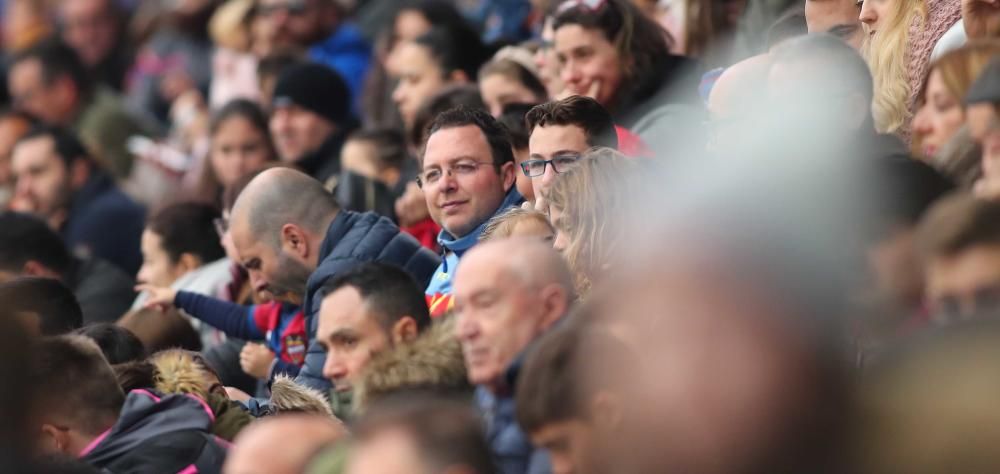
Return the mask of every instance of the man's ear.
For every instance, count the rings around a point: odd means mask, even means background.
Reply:
[[[42,435],[41,448],[47,452],[59,452],[68,454],[70,441],[68,432],[58,428],[50,424],[42,424],[41,429]]]
[[[556,284],[550,284],[542,289],[541,293],[543,314],[541,319],[542,329],[548,329],[567,313],[568,309],[568,299],[567,290],[560,285]]]
[[[500,175],[503,181],[503,186],[505,193],[510,191],[513,186],[515,186],[516,180],[516,171],[517,165],[513,162],[509,162],[502,165],[500,169]]]
[[[281,247],[286,251],[304,260],[308,258],[310,254],[307,235],[302,228],[294,224],[284,224],[281,229]]]
[[[604,391],[598,391],[590,402],[590,417],[600,429],[604,430],[615,429],[622,424],[623,418],[623,409],[620,397],[610,392]]]
[[[418,326],[414,318],[410,316],[402,316],[393,326],[391,332],[391,337],[394,344],[409,342],[415,339],[419,334]]]
[[[23,264],[21,273],[25,276],[40,277],[54,278],[58,279],[62,276],[48,268],[39,262],[34,260],[29,260]]]

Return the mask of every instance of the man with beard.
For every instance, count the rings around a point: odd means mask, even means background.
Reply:
[[[298,171],[278,168],[263,172],[249,184],[236,201],[231,214],[231,234],[242,264],[248,270],[253,288],[256,292],[267,290],[273,294],[290,294],[302,300],[310,343],[305,363],[296,381],[322,391],[328,391],[332,386],[321,374],[327,353],[316,343],[317,315],[322,298],[322,287],[327,280],[367,262],[378,262],[396,265],[404,269],[423,285],[427,284],[440,261],[434,253],[424,248],[412,237],[404,233],[389,219],[369,212],[361,214],[341,209],[331,194],[317,181]]]

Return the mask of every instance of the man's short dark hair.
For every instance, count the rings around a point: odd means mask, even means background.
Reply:
[[[600,146],[618,150],[618,140],[614,122],[610,113],[594,99],[584,96],[575,95],[561,100],[553,101],[536,106],[527,113],[525,119],[529,135],[539,126],[576,126],[583,129],[589,146],[593,147]]]
[[[57,126],[45,124],[39,124],[34,127],[26,134],[17,141],[17,145],[27,141],[45,137],[51,138],[54,143],[55,152],[63,163],[68,167],[78,160],[84,160],[92,166],[96,165],[92,154],[76,134],[65,128]]]
[[[375,402],[356,425],[354,433],[359,442],[374,438],[380,433],[399,430],[407,434],[413,441],[427,469],[432,472],[444,472],[448,467],[461,466],[480,474],[492,474],[497,472],[489,446],[483,434],[484,430],[480,417],[467,402],[442,397],[407,392],[399,395],[390,395]]]
[[[494,164],[498,169],[505,164],[515,162],[511,143],[508,132],[497,120],[484,110],[459,106],[444,112],[437,116],[428,129],[428,138],[440,130],[462,127],[472,125],[476,126],[484,135],[489,145]],[[426,142],[424,146],[426,152]]]
[[[124,327],[110,323],[99,323],[86,326],[76,331],[78,334],[88,337],[97,343],[108,362],[113,365],[144,360],[147,356],[143,344],[134,333]]]
[[[73,292],[61,282],[55,279],[38,277],[19,277],[0,285],[0,313],[4,317],[16,317],[20,314],[34,314],[39,317],[41,333],[48,336],[69,333],[81,327],[83,318],[80,306]]]
[[[24,265],[30,261],[34,261],[54,272],[61,274],[67,271],[71,266],[72,258],[63,241],[43,220],[31,215],[12,212],[1,212],[0,217],[0,271],[19,274],[23,271]]]
[[[467,84],[454,84],[444,88],[424,101],[418,108],[408,133],[408,139],[415,150],[421,148],[429,135],[428,129],[437,116],[446,111],[459,106],[486,110],[486,106],[478,89],[475,85]]]
[[[617,358],[612,366],[621,365],[621,370],[630,370],[635,359],[626,345],[606,332],[578,321],[570,322],[544,335],[528,354],[518,380],[516,414],[519,426],[529,434],[544,428],[548,424],[577,419],[587,419],[589,415],[588,403],[594,394],[596,386],[583,380],[586,374],[587,353],[597,353]]]
[[[66,76],[71,79],[78,89],[79,93],[84,96],[88,95],[93,87],[86,68],[76,52],[68,45],[56,37],[43,41],[17,54],[11,64],[11,69],[20,63],[31,60],[38,60],[42,70],[42,79],[47,86],[60,77]]]
[[[89,435],[97,436],[112,425],[117,418],[124,402],[124,395],[110,366],[95,342],[78,334],[43,338],[36,346],[29,370],[29,383],[35,390],[35,413],[50,415],[73,423],[73,427]]]
[[[380,263],[367,263],[327,280],[323,287],[323,295],[329,295],[343,287],[355,288],[379,320],[378,323],[387,331],[404,316],[411,316],[417,324],[418,329],[422,330],[430,325],[430,317],[424,293],[415,280],[410,274],[396,266]]]
[[[221,246],[214,222],[221,215],[217,209],[210,205],[198,203],[179,203],[167,207],[156,213],[147,224],[147,228],[161,238],[161,246],[173,263],[179,261],[183,254],[188,253],[198,257],[202,263],[210,263],[223,257],[226,253]]]

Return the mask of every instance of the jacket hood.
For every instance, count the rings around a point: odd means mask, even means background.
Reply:
[[[370,401],[394,392],[413,389],[451,392],[472,391],[467,379],[467,374],[460,343],[454,335],[454,318],[449,317],[435,322],[422,334],[412,342],[400,345],[391,350],[378,355],[367,367],[360,383],[355,388],[355,410],[361,412]]]
[[[93,465],[99,466],[108,464],[151,438],[170,433],[182,431],[200,431],[209,433],[215,418],[206,402],[192,395],[168,395],[164,396],[148,390],[132,390],[127,396],[119,418],[115,425],[96,439],[80,453],[81,459]]]
[[[460,237],[456,237],[442,229],[438,237],[438,242],[441,247],[460,256],[466,251],[473,247],[478,241],[480,236],[492,218],[512,207],[518,206],[525,200],[517,190],[515,185],[508,192],[500,206],[494,214],[479,225],[476,229],[464,236]]]
[[[295,384],[292,379],[284,375],[276,376],[271,385],[271,406],[277,413],[286,412],[300,412],[313,413],[334,416],[330,405],[320,391],[301,385]]]

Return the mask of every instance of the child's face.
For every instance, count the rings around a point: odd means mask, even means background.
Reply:
[[[533,219],[527,219],[517,223],[512,230],[511,237],[516,237],[539,238],[546,242],[550,243],[555,239],[555,234],[550,226]]]

